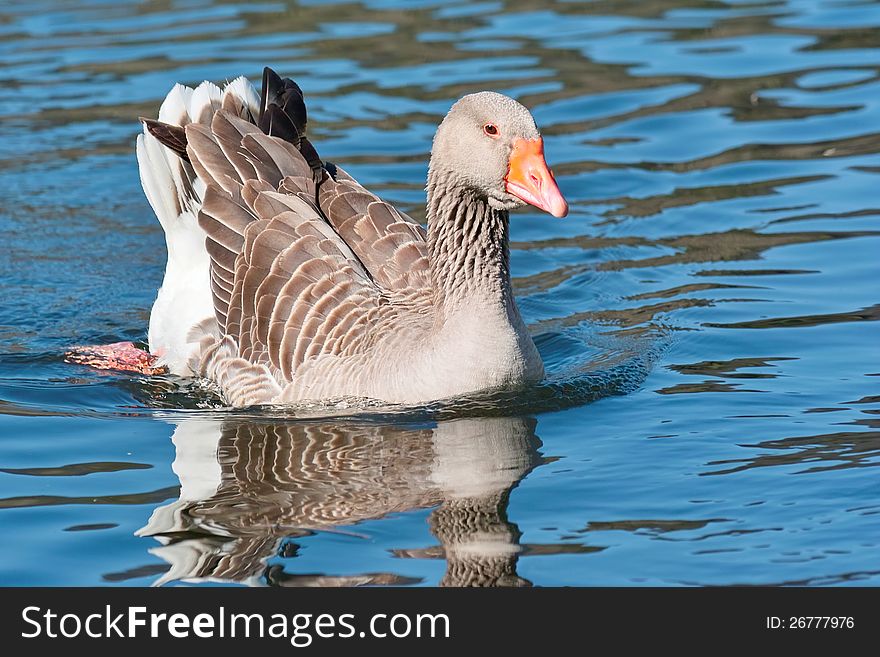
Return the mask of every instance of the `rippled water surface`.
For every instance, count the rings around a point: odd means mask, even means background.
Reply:
[[[880,392],[880,266],[880,4],[861,0],[508,2],[279,2],[49,0],[0,3],[0,285],[0,583],[22,585],[140,585],[221,582],[252,585],[523,585],[880,584]],[[531,107],[545,135],[547,154],[573,210],[565,221],[523,210],[512,218],[512,266],[520,306],[548,366],[548,382],[525,393],[494,394],[416,410],[327,408],[297,412],[229,412],[194,382],[103,373],[62,362],[69,345],[142,339],[164,263],[164,240],[140,188],[133,147],[138,115],[152,116],[172,83],[258,76],[266,63],[299,82],[308,95],[313,142],[372,189],[421,219],[428,151],[435,126],[456,97],[482,88],[504,91]]]

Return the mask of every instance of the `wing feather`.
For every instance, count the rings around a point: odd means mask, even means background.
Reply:
[[[322,182],[318,192],[318,205],[336,231],[361,262],[376,282],[389,291],[406,293],[427,290],[431,287],[426,230],[409,217],[361,186],[342,169],[337,167],[337,180],[329,179]],[[397,252],[407,244],[405,260],[395,261]]]
[[[429,289],[425,232],[417,223],[362,187],[345,171],[328,165],[329,176],[305,136],[306,115],[301,92],[295,84],[270,75],[258,105],[245,93],[220,93],[208,85],[195,91],[204,110],[183,125],[183,136],[173,134],[176,149],[184,145],[193,170],[206,186],[198,223],[206,234],[205,246],[211,262],[211,288],[217,320],[224,337],[203,350],[201,370],[219,382],[229,396],[241,401],[261,398],[275,390],[260,378],[269,375],[283,385],[291,382],[302,365],[325,354],[357,354],[375,341],[370,330],[379,317],[394,311],[388,298]]]

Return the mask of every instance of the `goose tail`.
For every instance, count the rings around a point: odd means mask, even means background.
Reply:
[[[221,108],[254,123],[259,115],[260,99],[247,79],[241,76],[221,88],[206,81],[194,89],[180,84],[175,85],[162,103],[157,120],[143,119],[143,133],[138,135],[136,149],[140,175],[144,192],[164,231],[168,257],[164,279],[151,313],[148,337],[150,352],[159,357],[159,364],[180,375],[191,375],[189,361],[199,342],[190,340],[190,328],[214,316],[210,279],[210,260],[205,245],[205,232],[199,227],[198,217],[205,191],[205,183],[198,178],[186,155],[185,126],[190,123],[210,125],[214,115]]]

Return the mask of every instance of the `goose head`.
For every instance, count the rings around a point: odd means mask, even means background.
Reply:
[[[432,149],[430,169],[432,178],[442,180],[448,187],[468,190],[497,210],[509,210],[530,204],[558,217],[566,216],[568,207],[544,158],[543,139],[529,110],[513,99],[495,92],[481,92],[465,96],[453,105],[436,132]]]

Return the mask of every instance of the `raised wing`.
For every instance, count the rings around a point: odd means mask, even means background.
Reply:
[[[280,138],[263,134],[254,125],[221,111],[214,116],[210,129],[196,125],[187,128],[188,154],[198,174],[208,185],[199,221],[207,236],[206,246],[212,262],[212,291],[220,331],[237,339],[239,356],[253,364],[265,364],[280,381],[290,381],[296,370],[306,359],[326,353],[337,353],[344,343],[356,342],[346,330],[361,324],[368,313],[382,303],[383,291],[314,204],[315,189],[310,166],[294,146]]]
[[[430,292],[426,235],[422,227],[362,187],[340,168],[323,164],[305,136],[306,111],[300,88],[266,68],[258,113],[248,106],[213,108],[213,114],[179,127],[147,120],[147,128],[157,139],[188,162],[205,188],[197,221],[206,234],[206,249],[210,259],[211,295],[221,335],[233,338],[241,367],[264,364],[280,383],[290,382],[301,363],[323,354],[353,354],[371,342],[367,334],[379,308],[389,310],[391,300]]]

